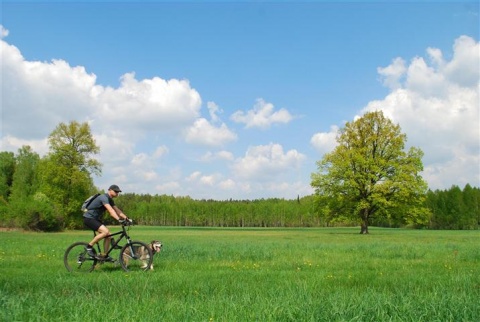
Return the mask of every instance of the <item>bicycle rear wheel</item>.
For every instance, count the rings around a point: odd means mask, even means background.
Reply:
[[[153,257],[152,250],[145,243],[138,241],[134,241],[125,245],[120,252],[120,258],[119,258],[122,268],[126,271],[144,271],[148,270],[151,266],[153,261]]]
[[[95,258],[90,257],[87,253],[85,248],[88,244],[85,242],[76,242],[68,247],[64,255],[64,264],[67,270],[71,272],[90,272],[94,269],[97,262]]]

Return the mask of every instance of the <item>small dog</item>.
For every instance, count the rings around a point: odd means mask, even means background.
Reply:
[[[148,251],[142,246],[137,249],[137,254],[136,254],[142,262],[143,264],[141,268],[146,268],[148,264],[149,256]],[[163,245],[160,241],[156,240],[152,240],[147,246],[152,251],[152,255],[153,257],[156,253],[160,253],[161,249],[162,249]],[[124,258],[123,259],[125,264],[128,266],[128,264],[130,252],[129,248],[127,248],[124,254]],[[150,270],[153,270],[153,260],[150,266]]]

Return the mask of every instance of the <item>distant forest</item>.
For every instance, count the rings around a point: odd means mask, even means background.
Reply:
[[[195,200],[189,197],[177,197],[165,195],[148,195],[124,194],[116,199],[116,203],[132,218],[139,224],[148,225],[173,226],[247,227],[313,227],[354,226],[359,224],[346,218],[331,219],[321,215],[321,205],[316,204],[314,195],[290,200],[273,198],[253,200],[227,200],[223,201],[211,200]],[[431,211],[431,220],[425,227],[411,227],[415,228],[440,229],[478,229],[480,222],[480,189],[467,184],[463,190],[456,185],[447,190],[428,191],[427,195],[426,204]],[[393,220],[373,218],[370,224],[374,226],[389,227],[404,227],[404,223]]]

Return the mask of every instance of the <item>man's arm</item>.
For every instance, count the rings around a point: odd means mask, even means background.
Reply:
[[[123,212],[123,211],[116,206],[113,206],[113,208],[117,214],[117,215],[123,219],[127,219],[128,218]]]
[[[117,220],[123,219],[127,219],[127,217],[117,206],[113,206],[113,208],[110,204],[106,204],[105,207],[106,209],[109,213],[111,217]]]

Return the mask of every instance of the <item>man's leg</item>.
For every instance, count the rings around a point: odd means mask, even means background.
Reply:
[[[107,237],[104,240],[104,250],[105,254],[107,254],[110,248],[111,241],[111,237]],[[110,234],[108,232],[107,236]]]
[[[97,234],[88,245],[93,246],[102,239],[109,235],[109,233],[110,233],[108,229],[105,225],[102,225],[98,228],[97,233]]]

